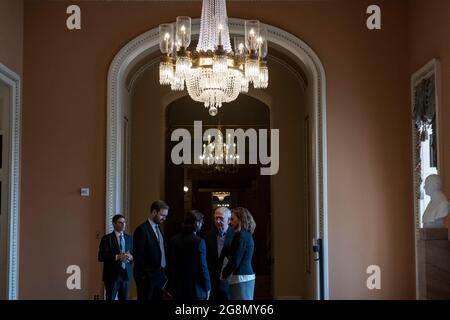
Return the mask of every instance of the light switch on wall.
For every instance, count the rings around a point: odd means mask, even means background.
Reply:
[[[89,197],[90,193],[90,189],[88,188],[81,188],[81,196]]]

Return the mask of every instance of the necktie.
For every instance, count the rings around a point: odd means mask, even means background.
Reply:
[[[122,254],[125,253],[125,242],[123,234],[120,234],[120,251]],[[122,261],[121,265],[124,270],[126,266],[124,261],[123,263]]]
[[[164,248],[163,237],[158,225],[156,225],[156,229],[158,236],[159,244],[161,252],[161,267],[164,268],[166,267],[166,261],[165,252]]]
[[[220,257],[224,246],[225,238],[225,233],[219,233],[217,241],[218,256]]]

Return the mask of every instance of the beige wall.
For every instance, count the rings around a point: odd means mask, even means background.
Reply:
[[[24,4],[23,0],[0,0],[0,62],[16,73],[22,76],[23,52],[23,10]]]
[[[230,2],[227,9],[230,17],[254,18],[286,30],[299,37],[312,47],[323,62],[327,78],[327,90],[330,283],[331,298],[414,298],[413,224],[410,128],[408,38],[408,6],[406,1],[379,1],[383,11],[383,30],[371,32],[365,28],[366,8],[372,1],[343,1],[286,2],[281,5],[275,2]],[[117,51],[134,37],[167,21],[173,21],[178,14],[199,16],[201,3],[120,2],[82,3],[82,31],[75,32],[65,29],[66,4],[40,1],[25,1],[24,95],[23,118],[23,147],[21,217],[20,298],[90,298],[92,294],[101,292],[100,266],[96,259],[98,242],[97,233],[103,234],[105,209],[106,81],[108,68]],[[65,287],[65,268],[71,264],[80,264],[83,274],[81,291],[68,291]],[[369,291],[366,287],[366,267],[372,263],[382,267],[382,291]],[[81,186],[91,186],[91,197],[83,198],[78,195]]]
[[[308,42],[314,49],[318,50],[327,75],[328,198],[330,294],[332,298],[348,299],[353,298],[375,299],[414,298],[413,240],[413,220],[411,198],[412,179],[411,174],[410,125],[407,67],[407,8],[402,1],[379,1],[383,11],[382,30],[373,32],[365,28],[365,16],[361,14],[370,3],[366,1],[345,1],[338,11],[322,8],[323,19],[328,19]],[[366,270],[369,265],[379,265],[382,272],[382,290],[369,291],[366,286]]]

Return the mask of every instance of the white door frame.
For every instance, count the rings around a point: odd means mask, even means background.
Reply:
[[[21,84],[20,77],[7,67],[0,63],[0,80],[6,84],[11,90],[10,99],[8,138],[9,140],[9,158],[8,173],[9,177],[7,186],[8,198],[8,208],[7,213],[8,217],[7,256],[7,295],[8,299],[13,300],[18,299],[18,276],[19,254],[19,226],[20,204],[20,157],[21,135]]]
[[[329,299],[328,254],[328,223],[327,180],[326,107],[326,85],[325,72],[321,61],[312,49],[299,38],[281,29],[270,25],[266,25],[268,30],[268,41],[285,49],[298,59],[299,65],[304,68],[310,79],[309,83],[313,86],[313,112],[311,116],[312,132],[312,167],[314,179],[312,184],[314,192],[315,224],[314,237],[323,239],[324,295],[325,299]],[[122,121],[124,110],[129,105],[129,93],[126,89],[126,80],[129,73],[138,62],[146,56],[159,51],[159,31],[158,27],[142,34],[130,41],[117,53],[112,62],[108,74],[107,105],[107,124],[106,207],[105,228],[107,233],[112,231],[111,219],[116,212],[122,208],[123,181],[122,177],[123,163],[123,152],[121,143],[123,134]],[[229,26],[230,34],[244,35],[244,19],[229,18]],[[200,19],[192,19],[192,35],[197,35],[199,31]],[[317,269],[317,290],[316,298],[318,298],[319,282],[319,273]]]

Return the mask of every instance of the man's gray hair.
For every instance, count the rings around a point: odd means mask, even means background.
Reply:
[[[225,207],[218,207],[215,211],[215,212],[219,211],[223,213],[227,218],[231,218],[231,210],[229,208]]]

